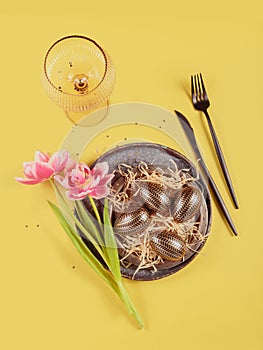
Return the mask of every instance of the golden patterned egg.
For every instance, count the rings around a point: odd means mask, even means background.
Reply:
[[[144,202],[144,205],[150,210],[152,210],[160,213],[166,216],[169,215],[171,202],[170,203],[170,199],[167,195],[164,190],[164,186],[160,184],[149,181],[136,181],[139,186],[139,195]]]
[[[153,236],[152,237],[150,241],[150,245],[157,255],[161,256],[162,258],[167,260],[174,261],[181,260],[186,253],[186,244],[184,240],[174,232],[170,232],[166,230],[158,234]]]
[[[176,221],[180,223],[185,222],[186,222],[197,214],[200,209],[200,208],[202,201],[202,196],[201,192],[198,188],[190,186],[185,186],[175,194],[175,197],[173,209],[173,216],[175,220]]]
[[[114,224],[114,231],[119,234],[139,234],[143,232],[149,225],[151,220],[150,215],[146,209],[142,208],[138,210],[122,213],[116,220]]]

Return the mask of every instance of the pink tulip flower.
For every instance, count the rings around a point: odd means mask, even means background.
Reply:
[[[66,151],[61,151],[54,153],[51,157],[47,154],[36,150],[34,161],[26,162],[23,163],[23,168],[25,177],[23,178],[16,177],[15,179],[19,182],[25,184],[36,184],[40,183],[49,179],[56,174],[58,174],[63,171],[66,165],[69,158],[69,153]]]
[[[114,175],[112,174],[108,174],[109,168],[106,162],[96,164],[92,171],[84,162],[75,163],[75,166],[71,166],[67,172],[65,172],[65,176],[56,175],[55,180],[59,182],[63,187],[67,189],[66,193],[69,199],[74,200],[81,200],[88,196],[98,199],[106,197],[109,193],[109,189],[108,185]]]

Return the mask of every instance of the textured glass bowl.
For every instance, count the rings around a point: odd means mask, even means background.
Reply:
[[[93,40],[87,37],[78,35],[72,35],[60,39],[53,44],[48,50],[44,59],[44,72],[43,77],[44,87],[48,95],[52,101],[66,112],[72,121],[76,122],[92,111],[106,105],[113,88],[115,79],[115,72],[113,64],[108,54]]]

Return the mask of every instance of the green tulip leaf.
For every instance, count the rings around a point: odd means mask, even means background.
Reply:
[[[115,235],[112,226],[109,213],[108,203],[107,199],[105,199],[104,206],[103,218],[104,226],[104,237],[106,252],[108,257],[109,267],[117,282],[121,280],[120,264],[117,245],[116,242]]]

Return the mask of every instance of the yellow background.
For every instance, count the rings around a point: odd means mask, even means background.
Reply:
[[[1,170],[0,174],[1,200],[0,267],[1,271],[0,302],[0,348],[4,350],[27,349],[140,349],[222,349],[259,350],[263,348],[262,314],[263,310],[262,247],[263,243],[262,222],[262,128],[263,34],[262,5],[260,0],[242,1],[162,1],[157,4],[151,1],[48,1],[42,2],[5,2],[0,8],[1,132]],[[40,83],[40,76],[44,54],[50,45],[59,38],[71,34],[83,34],[91,37],[108,50],[116,66],[117,79],[110,103],[133,101],[151,103],[171,110],[175,108],[181,111],[189,118],[205,151],[207,163],[228,205],[239,232],[239,238],[233,237],[213,204],[213,219],[211,235],[201,255],[184,270],[163,280],[152,282],[124,282],[145,323],[145,331],[139,331],[130,319],[121,303],[79,256],[62,230],[47,205],[46,199],[55,201],[55,196],[47,184],[27,188],[15,182],[14,177],[22,174],[22,161],[33,159],[34,150],[55,152],[72,126],[63,112],[49,101]],[[239,199],[240,210],[234,210],[221,176],[204,119],[192,106],[189,97],[189,76],[202,71],[211,101],[210,112],[225,154]]]

